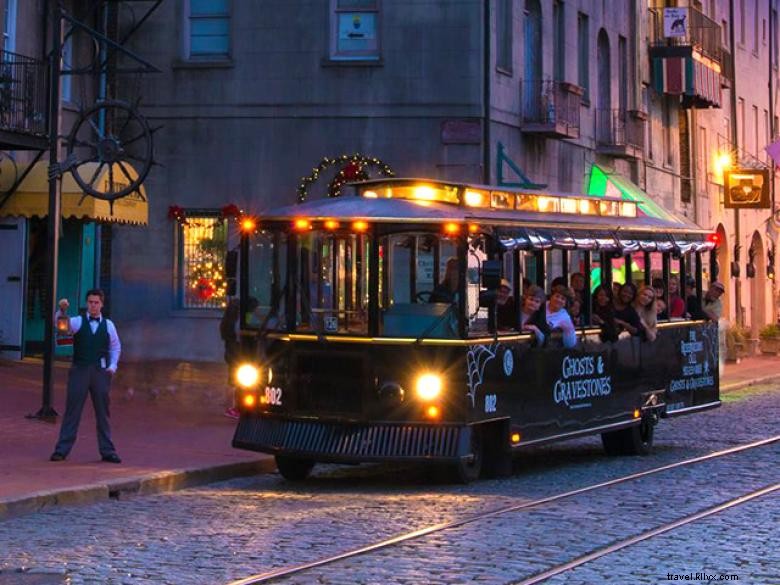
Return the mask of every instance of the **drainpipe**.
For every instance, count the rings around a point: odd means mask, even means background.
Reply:
[[[489,185],[491,181],[491,131],[490,126],[491,106],[490,102],[491,98],[491,25],[491,15],[490,6],[491,0],[484,0],[483,7],[483,140],[483,159],[482,163],[483,167],[483,183]]]
[[[730,102],[731,118],[731,137],[732,143],[736,148],[737,159],[740,145],[737,144],[737,92],[736,73],[737,69],[736,65],[735,38],[734,0],[729,0],[730,40],[730,51],[733,57],[733,72],[732,89]],[[741,282],[740,277],[735,277],[735,312],[736,322],[738,326],[742,326],[744,322],[741,295]],[[734,208],[734,228],[735,232],[734,243],[734,261],[736,261],[737,253],[741,247],[741,242],[739,208]]]
[[[775,49],[774,45],[777,41],[774,34],[775,21],[773,17],[772,2],[768,2],[769,44],[768,75],[768,118],[770,140],[775,140],[774,113],[774,89],[773,78]],[[769,157],[770,161],[770,191],[771,203],[770,216],[768,222],[772,229],[768,230],[770,235],[770,244],[773,250],[776,251],[776,244],[771,235],[777,233],[774,228],[777,224],[775,220],[775,200],[776,196],[775,185],[775,165],[773,157]],[[776,282],[774,277],[771,283],[771,289],[772,323],[776,323],[778,319],[776,297]],[[772,258],[775,259],[774,252]]]

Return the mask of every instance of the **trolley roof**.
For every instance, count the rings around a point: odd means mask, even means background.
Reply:
[[[273,209],[261,214],[261,221],[292,221],[303,218],[315,223],[331,220],[347,224],[359,220],[377,223],[410,224],[477,224],[484,229],[490,228],[507,248],[545,249],[554,246],[585,249],[684,251],[701,251],[715,247],[706,237],[711,233],[686,218],[667,211],[649,199],[641,200],[635,197],[578,194],[448,182],[414,178],[398,178],[367,181],[344,186],[345,194],[339,197],[311,201]]]

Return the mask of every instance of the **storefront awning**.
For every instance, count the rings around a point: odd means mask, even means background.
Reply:
[[[148,203],[145,189],[141,186],[140,193],[134,192],[127,196],[113,201],[113,214],[109,202],[89,196],[83,197],[84,193],[75,181],[70,173],[64,173],[62,183],[62,217],[82,219],[99,222],[139,225],[148,225]],[[37,162],[16,191],[0,208],[0,217],[44,217],[48,215],[49,200],[48,193],[48,162]],[[94,182],[95,189],[108,192],[108,165],[104,165],[103,169]],[[86,163],[80,167],[80,175],[90,178],[98,167],[99,163]],[[7,172],[1,172],[0,177],[0,190],[10,188]],[[123,163],[125,171],[133,178],[137,177],[136,171],[127,163]],[[125,177],[125,173],[115,165],[114,177]],[[115,187],[121,187],[115,180]]]

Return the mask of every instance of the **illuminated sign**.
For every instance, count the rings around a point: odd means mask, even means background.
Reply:
[[[724,171],[724,208],[748,208],[757,209],[770,207],[769,188],[769,175],[768,170],[746,169],[738,169],[730,171]]]

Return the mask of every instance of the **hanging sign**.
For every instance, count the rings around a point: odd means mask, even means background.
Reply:
[[[680,8],[673,7],[669,8],[664,8],[664,37],[686,37],[688,26],[687,20],[688,12],[688,8]]]
[[[739,169],[731,171],[724,171],[724,208],[733,208],[766,209],[770,208],[769,186],[769,174],[767,169]]]

